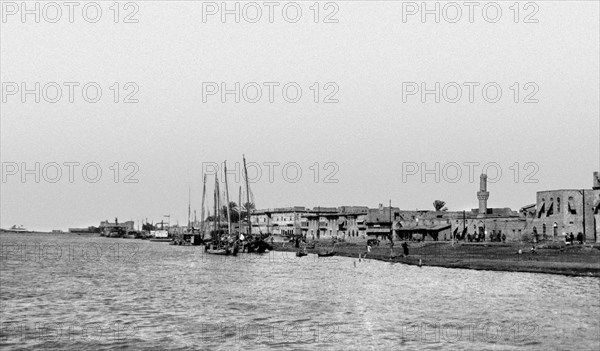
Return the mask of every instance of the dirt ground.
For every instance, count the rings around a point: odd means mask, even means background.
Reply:
[[[557,274],[580,276],[593,276],[600,277],[600,245],[589,244],[568,246],[556,243],[540,244],[536,245],[536,254],[531,253],[532,244],[487,242],[483,243],[471,243],[429,242],[408,242],[409,250],[409,256],[403,256],[402,242],[396,242],[392,252],[388,243],[372,247],[371,252],[367,254],[367,249],[365,244],[343,243],[337,243],[335,247],[336,255],[357,258],[366,254],[368,259],[374,259],[414,265],[435,266],[483,270],[533,272]],[[326,252],[332,249],[331,242],[316,243],[315,249],[306,249],[310,253]],[[278,251],[297,251],[292,243],[275,243],[274,249]],[[523,254],[517,254],[520,249]]]

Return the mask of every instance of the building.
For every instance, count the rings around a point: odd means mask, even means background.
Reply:
[[[384,208],[381,204],[378,209],[370,209],[365,206],[318,207],[316,207],[304,214],[304,219],[302,229],[302,236],[310,240],[329,240],[333,239],[351,242],[365,242],[371,238],[381,238],[388,235],[391,230],[389,217],[390,213],[389,208]],[[393,208],[393,218],[397,218],[400,209]]]
[[[592,189],[563,189],[538,191],[536,197],[536,210],[531,218],[532,224],[530,234],[535,241],[563,241],[566,234],[573,233],[576,238],[578,233],[583,233],[585,242],[600,242],[600,181],[598,172],[594,172]]]
[[[338,208],[338,234],[341,240],[352,242],[361,242],[367,240],[367,225],[369,210],[367,206],[343,206]]]
[[[437,241],[466,240],[470,237],[485,241],[499,241],[504,233],[507,241],[521,241],[527,225],[526,217],[521,213],[507,208],[488,208],[487,202],[490,196],[487,186],[487,176],[483,173],[480,177],[480,187],[477,193],[478,208],[467,211],[430,211],[426,210],[406,211],[401,211],[397,221],[394,225],[394,240],[430,240]]]
[[[537,192],[536,204],[527,205],[516,211],[509,208],[488,208],[488,201],[491,194],[487,188],[487,177],[484,173],[480,177],[480,186],[477,194],[478,208],[465,211],[401,210],[395,207],[385,207],[381,204],[373,210],[365,206],[319,207],[308,209],[302,206],[259,210],[252,212],[252,233],[266,233],[285,238],[300,236],[309,240],[329,240],[334,239],[355,242],[365,242],[369,239],[376,239],[386,241],[391,233],[394,240],[430,240],[437,241],[466,240],[470,237],[480,241],[500,241],[504,235],[506,241],[555,240],[564,240],[564,234],[573,232],[575,236],[580,232],[584,233],[586,241],[600,242],[600,181],[598,172],[594,172],[594,180],[592,189],[572,189],[550,190]]]
[[[332,207],[317,207],[306,212],[303,216],[303,224],[301,233],[303,237],[309,240],[320,240],[338,238],[338,231],[339,227],[338,218],[338,208]]]
[[[399,208],[395,207],[385,207],[380,203],[378,209],[369,209],[366,219],[366,235],[368,239],[376,239],[384,241],[388,240],[389,236],[392,232],[393,225],[399,220],[401,212]]]
[[[451,240],[451,224],[437,224],[430,226],[412,226],[400,227],[395,229],[395,240],[399,240],[403,241],[408,240],[441,241]]]
[[[301,223],[303,214],[307,212],[306,208],[302,206],[296,206],[292,207],[255,210],[251,213],[252,233],[257,234],[269,234],[286,238],[296,236],[302,235],[302,228]]]
[[[119,223],[117,219],[116,218],[114,223],[107,220],[101,222],[99,226],[99,228],[100,232],[109,233],[112,231],[120,231],[124,233],[127,233],[131,231],[134,231],[134,225],[135,225],[134,221],[128,221],[120,223]]]

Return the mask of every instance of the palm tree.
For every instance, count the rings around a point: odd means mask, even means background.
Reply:
[[[244,203],[243,208],[243,212],[248,212],[249,210],[251,211],[255,209],[255,204],[251,202],[246,202],[248,203]]]
[[[237,205],[235,202],[231,201],[230,203],[229,201],[229,208],[231,220],[232,223],[237,223],[239,220],[239,210]],[[225,206],[222,207],[222,212],[226,214],[227,212],[227,207]]]

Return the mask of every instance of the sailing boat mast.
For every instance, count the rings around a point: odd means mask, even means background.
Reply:
[[[228,235],[231,236],[231,220],[230,209],[229,202],[230,204],[229,196],[228,185],[227,176],[227,172],[226,161],[224,161],[224,169],[225,173],[224,175],[225,179],[226,195],[226,205],[228,221]]]
[[[188,222],[187,227],[188,231],[190,230],[191,226],[191,189],[189,186],[188,191]]]
[[[212,238],[214,242],[215,239],[215,235],[219,235],[217,233],[217,216],[218,188],[218,183],[217,176],[215,176],[215,180],[214,199],[213,220],[213,234]]]
[[[247,208],[247,212],[248,232],[248,237],[252,236],[251,235],[251,220],[250,209],[249,188],[249,184],[247,170],[245,156],[244,154],[243,157],[244,171],[245,175],[246,191],[247,205],[246,203]]]
[[[217,233],[219,246],[220,248],[221,242],[221,211],[222,213],[221,206],[221,197],[219,183],[218,178],[215,174],[216,190],[215,189],[216,197],[216,202],[217,229]]]
[[[203,178],[203,189],[202,198],[201,217],[201,226],[202,238],[204,241],[204,226],[205,220],[204,213],[205,205],[205,201],[206,181],[206,173]]]

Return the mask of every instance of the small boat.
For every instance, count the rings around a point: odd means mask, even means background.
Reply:
[[[106,237],[115,238],[123,238],[124,234],[123,232],[117,229],[111,229],[106,235]]]
[[[3,230],[3,231],[15,233],[29,233],[30,231],[24,228],[23,225],[18,226],[18,227],[15,225],[14,224],[11,228]]]
[[[303,251],[297,251],[296,254],[297,257],[301,257],[306,256],[309,254]]]
[[[331,257],[336,255],[336,251],[331,251],[327,252],[321,252],[317,254],[319,258],[320,257]]]
[[[226,249],[207,249],[206,252],[210,254],[221,255],[229,255],[229,251]]]
[[[151,242],[170,242],[173,240],[169,238],[152,238],[148,240]]]

